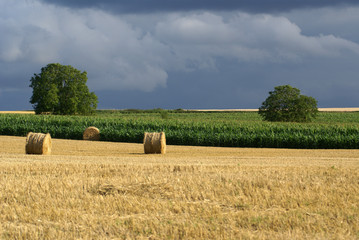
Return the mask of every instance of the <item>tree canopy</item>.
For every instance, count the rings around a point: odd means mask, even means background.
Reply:
[[[315,118],[318,111],[316,99],[300,94],[300,90],[289,85],[284,85],[275,87],[274,91],[269,92],[268,98],[264,101],[259,109],[259,113],[265,120],[270,121],[276,121],[299,122],[308,122]]]
[[[30,81],[31,82],[30,87],[33,88],[33,94],[29,101],[32,104],[36,114],[47,113],[66,115],[75,114],[92,114],[97,107],[98,99],[94,92],[90,92],[86,84],[87,80],[87,73],[78,70],[69,65],[65,66],[58,63],[51,63],[41,69],[41,74],[34,74]]]

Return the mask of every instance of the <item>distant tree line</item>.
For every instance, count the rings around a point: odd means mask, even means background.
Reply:
[[[58,63],[51,63],[41,69],[40,73],[33,76],[30,81],[30,85],[33,89],[33,94],[30,100],[37,115],[44,113],[67,115],[80,114],[93,114],[97,107],[98,99],[94,92],[90,92],[87,86],[87,73],[78,70],[69,65],[65,66]],[[315,118],[318,111],[316,99],[300,94],[300,90],[289,85],[275,86],[274,91],[270,91],[267,98],[259,109],[259,113],[264,120],[271,121],[308,122]],[[168,113],[162,111],[163,118],[168,118]]]

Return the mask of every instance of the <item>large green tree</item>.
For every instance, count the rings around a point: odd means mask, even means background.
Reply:
[[[318,111],[317,105],[317,101],[312,97],[305,96],[300,94],[300,90],[289,85],[284,85],[275,87],[274,91],[269,92],[268,98],[264,101],[259,109],[259,113],[265,120],[270,121],[276,121],[299,122],[308,122],[315,118]]]
[[[34,74],[30,81],[31,82],[30,87],[33,88],[33,94],[29,102],[33,105],[36,114],[49,113],[65,115],[74,114],[92,114],[97,107],[98,99],[94,92],[90,92],[86,84],[87,80],[87,73],[78,70],[69,65],[65,66],[58,63],[51,63],[41,69],[41,73],[37,74]]]

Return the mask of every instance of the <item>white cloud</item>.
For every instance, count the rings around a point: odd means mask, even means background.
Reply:
[[[0,44],[0,65],[11,63],[26,62],[33,65],[45,65],[51,62],[59,62],[63,64],[69,64],[81,70],[87,70],[89,77],[89,85],[96,89],[139,89],[145,91],[151,91],[157,87],[166,87],[167,74],[161,65],[164,60],[156,54],[163,52],[165,47],[142,30],[134,28],[119,17],[98,10],[86,10],[74,11],[70,9],[41,4],[35,1],[0,1],[0,31],[1,35]]]

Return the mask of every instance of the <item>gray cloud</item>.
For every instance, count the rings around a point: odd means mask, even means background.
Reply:
[[[352,52],[359,55],[359,44],[331,35],[307,36],[303,35],[299,27],[284,17],[277,17],[266,14],[253,15],[244,13],[233,14],[232,17],[225,19],[218,14],[208,13],[202,13],[198,14],[172,14],[166,19],[157,23],[155,30],[155,37],[161,40],[171,48],[177,58],[181,60],[184,67],[201,69],[204,68],[216,68],[216,63],[215,59],[219,57],[224,58],[235,59],[239,62],[255,62],[259,63],[270,62],[284,62],[288,61],[299,62],[303,61],[309,57],[325,58],[330,57],[334,58],[343,54],[347,51]],[[182,64],[176,64],[177,67]]]
[[[144,91],[151,91],[157,87],[166,87],[167,74],[161,65],[165,60],[161,53],[167,48],[143,30],[128,24],[125,20],[102,11],[84,10],[76,13],[66,8],[60,8],[43,5],[37,2],[29,3],[19,1],[11,6],[14,15],[10,15],[6,8],[0,9],[0,31],[2,36],[0,40],[0,76],[11,76],[17,80],[7,78],[4,83],[12,87],[25,80],[19,76],[18,69],[12,70],[4,66],[27,63],[26,69],[37,67],[36,73],[43,66],[51,62],[59,62],[63,64],[68,64],[88,72],[90,86],[96,89],[138,89]],[[27,72],[29,80],[33,73]]]
[[[98,8],[113,11],[120,13],[150,12],[163,11],[178,11],[201,10],[230,11],[237,10],[255,12],[261,12],[286,11],[299,8],[314,8],[333,6],[358,5],[358,1],[354,0],[332,0],[328,1],[324,0],[247,0],[194,0],[145,0],[147,1],[139,0],[124,0],[120,1],[114,0],[79,0],[75,1],[67,0],[43,0],[44,2],[71,7],[84,8]]]
[[[346,8],[335,8],[313,9],[301,9],[293,11],[289,13],[284,14],[290,21],[294,22],[303,30],[303,34],[310,35],[315,35],[322,34],[326,35],[330,34],[354,41],[359,43],[359,31],[352,30],[353,24],[359,22],[359,16],[357,7],[350,7]]]

